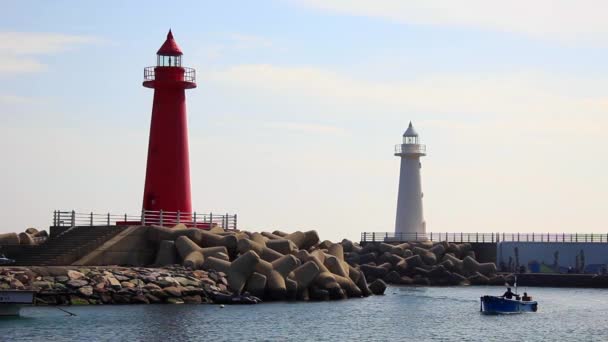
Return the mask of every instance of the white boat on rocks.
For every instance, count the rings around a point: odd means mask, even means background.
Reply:
[[[28,305],[32,305],[34,302],[34,298],[36,291],[18,290],[0,290],[0,316],[19,316],[21,307]]]

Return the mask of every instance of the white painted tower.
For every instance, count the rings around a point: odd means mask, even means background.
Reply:
[[[426,147],[420,143],[418,134],[410,121],[408,128],[403,135],[403,143],[395,146],[395,156],[401,157],[400,174],[399,183],[395,233],[397,238],[401,236],[401,240],[425,240],[426,226],[423,216],[421,177],[420,171],[421,167],[420,157],[426,155]]]

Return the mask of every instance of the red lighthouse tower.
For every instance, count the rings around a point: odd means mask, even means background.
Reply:
[[[154,96],[149,141],[145,184],[143,202],[143,210],[156,211],[180,212],[185,214],[181,219],[186,219],[192,211],[191,201],[190,174],[185,89],[196,88],[195,69],[182,67],[182,52],[174,39],[170,29],[166,40],[157,52],[157,66],[145,68],[143,86],[154,89]]]

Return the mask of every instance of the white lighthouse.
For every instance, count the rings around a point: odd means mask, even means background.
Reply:
[[[421,177],[420,171],[421,167],[420,157],[426,155],[426,147],[420,143],[418,134],[410,121],[408,128],[403,135],[403,143],[395,146],[395,155],[401,158],[400,172],[395,232],[396,238],[402,240],[426,240],[426,225],[423,216]]]

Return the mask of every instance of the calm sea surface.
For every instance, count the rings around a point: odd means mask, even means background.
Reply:
[[[479,313],[479,296],[486,294],[501,294],[505,289],[498,287],[455,287],[433,288],[389,287],[385,296],[376,296],[363,299],[312,303],[274,303],[249,306],[228,306],[221,308],[217,305],[153,305],[65,307],[79,316],[71,317],[54,308],[32,307],[23,309],[21,318],[0,318],[0,341],[200,341],[219,340],[242,341],[282,341],[287,340],[310,341],[344,341],[349,340],[376,341],[608,341],[608,290],[539,288],[529,288],[527,292],[539,301],[539,312],[506,316],[484,316]]]

